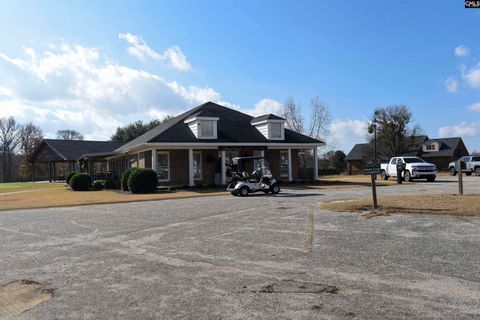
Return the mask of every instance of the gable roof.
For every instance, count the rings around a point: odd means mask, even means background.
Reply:
[[[251,123],[255,123],[267,120],[286,120],[286,119],[276,115],[272,114],[268,114],[253,118],[250,122]]]
[[[133,140],[114,150],[120,153],[147,143],[197,143],[201,142],[218,143],[281,143],[290,144],[294,143],[305,144],[323,144],[322,141],[285,129],[285,139],[280,141],[278,140],[269,140],[264,136],[250,123],[253,117],[233,109],[228,108],[212,102],[207,102],[165,122],[150,130]],[[184,122],[188,118],[193,116],[212,116],[220,118],[217,124],[217,139],[198,139]]]
[[[452,157],[456,156],[455,152],[460,145],[464,143],[461,137],[453,137],[449,138],[438,138],[426,140],[424,144],[428,144],[436,142],[439,144],[439,151],[425,152],[421,155],[426,158],[435,157]]]
[[[104,141],[80,140],[71,140],[49,139],[44,139],[32,155],[30,159],[35,159],[45,148],[49,148],[55,155],[58,161],[76,161],[86,154],[99,153],[112,153],[116,148],[120,147],[123,143]]]
[[[359,144],[356,144],[348,154],[345,159],[348,160],[363,160],[369,155],[373,155],[374,150],[373,143],[363,143]]]

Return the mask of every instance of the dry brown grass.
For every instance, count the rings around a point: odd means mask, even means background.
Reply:
[[[16,193],[0,195],[0,210],[36,208],[67,206],[77,205],[98,204],[126,202],[157,200],[187,198],[228,194],[227,192],[216,189],[189,190],[173,191],[160,191],[156,193],[148,194],[133,194],[126,192],[105,190],[101,191],[93,191],[77,192],[66,189],[46,189],[33,192]]]
[[[0,183],[0,194],[8,193],[13,192],[19,192],[39,190],[48,189],[63,188],[65,184],[63,183],[59,183],[37,182],[11,182],[9,183]]]
[[[394,196],[384,196],[379,199],[379,207],[376,211],[376,215],[395,213],[408,213],[421,214],[444,215],[469,216],[475,216],[480,215],[480,195],[463,195],[465,196],[440,194],[438,195],[416,195]],[[339,212],[363,212],[373,210],[372,198],[365,199],[331,202],[322,204],[322,208]]]

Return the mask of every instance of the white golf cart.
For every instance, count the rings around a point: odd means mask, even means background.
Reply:
[[[232,180],[227,187],[227,191],[230,191],[232,195],[245,197],[250,193],[262,191],[267,194],[268,193],[276,194],[280,192],[280,189],[275,179],[272,175],[268,165],[268,160],[264,157],[237,157],[232,159]],[[248,174],[249,169],[252,170],[252,174]]]

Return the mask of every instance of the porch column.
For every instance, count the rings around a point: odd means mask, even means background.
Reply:
[[[137,153],[137,163],[136,167],[139,168],[140,168],[139,161],[140,163],[140,153]]]
[[[318,150],[316,146],[313,150],[313,162],[314,160],[313,166],[313,170],[314,170],[313,174],[313,178],[314,180],[318,180]]]
[[[157,156],[156,149],[152,149],[152,165],[151,163],[152,169],[156,172],[157,170]]]
[[[288,179],[289,181],[293,181],[292,168],[292,161],[291,150],[292,149],[288,148]]]
[[[57,163],[53,162],[53,181],[56,181],[56,164]]]
[[[266,151],[262,150],[260,152],[261,157],[265,157],[265,152]]]
[[[193,164],[193,149],[188,149],[188,161],[189,179],[189,186],[192,187],[194,186],[194,181]]]
[[[226,165],[225,167],[226,161],[226,152],[227,151],[223,150],[221,152],[221,185],[226,185]]]

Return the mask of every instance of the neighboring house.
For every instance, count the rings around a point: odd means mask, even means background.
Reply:
[[[155,127],[144,134],[125,144],[112,148],[112,144],[108,142],[92,151],[87,152],[83,149],[70,156],[64,155],[51,142],[60,140],[49,140],[38,149],[33,161],[45,161],[55,163],[55,161],[66,161],[86,163],[88,168],[92,168],[91,162],[106,164],[105,170],[121,174],[130,167],[151,168],[157,172],[160,185],[176,185],[180,186],[209,185],[213,184],[224,185],[228,182],[231,175],[229,168],[232,157],[243,156],[266,156],[269,160],[272,173],[279,181],[289,181],[305,179],[318,179],[318,173],[317,154],[317,148],[325,143],[285,128],[286,119],[270,114],[261,116],[256,118],[212,102],[207,102]],[[314,155],[310,171],[305,171],[305,154],[311,151]],[[82,147],[71,140],[72,144],[66,149],[75,150]],[[70,143],[64,140],[64,144]]]
[[[417,141],[411,151],[403,155],[418,156],[422,158],[426,161],[435,164],[439,170],[448,170],[448,164],[453,161],[461,157],[469,154],[465,145],[461,137],[447,138],[430,139],[426,136],[415,137]],[[365,164],[368,162],[373,160],[374,149],[373,142],[368,143],[356,144],[349,153],[346,158],[347,164],[347,170],[348,174],[362,173]],[[379,156],[378,160],[383,162],[388,161],[389,157],[383,157]]]
[[[107,169],[107,161],[101,157],[93,157],[96,153],[102,155],[106,153],[109,154],[124,143],[104,141],[70,140],[48,139],[44,139],[37,148],[28,161],[32,164],[32,180],[35,180],[36,174],[35,170],[36,164],[41,163],[48,164],[48,176],[50,181],[55,180],[64,180],[66,175],[70,172],[82,170],[91,173],[106,173]],[[90,162],[81,161],[90,153]]]

